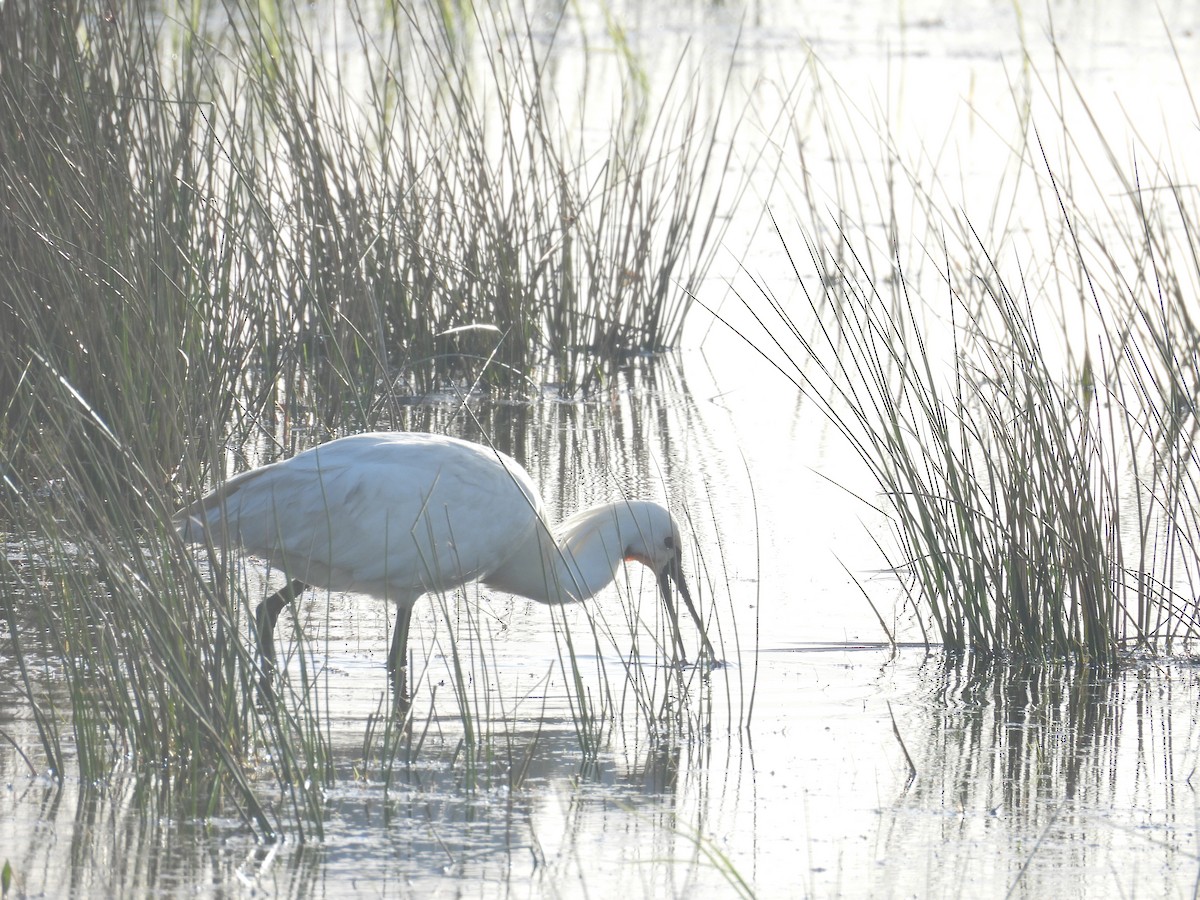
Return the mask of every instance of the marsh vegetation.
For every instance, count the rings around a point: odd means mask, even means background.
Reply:
[[[587,392],[627,357],[661,350],[677,341],[684,311],[721,234],[715,209],[726,186],[713,123],[704,121],[683,75],[670,103],[650,110],[632,86],[609,132],[592,146],[546,88],[557,23],[519,19],[511,9],[471,14],[386,6],[336,13],[331,23],[291,5],[174,10],[15,3],[3,8],[4,200],[5,353],[0,364],[11,551],[5,566],[5,603],[19,670],[38,722],[40,750],[52,772],[65,773],[62,727],[71,728],[78,775],[87,783],[108,777],[116,761],[155,776],[196,815],[211,815],[231,804],[262,835],[321,821],[314,792],[333,777],[323,708],[303,664],[293,709],[262,717],[246,701],[254,666],[243,641],[247,595],[236,571],[203,571],[164,525],[173,507],[247,461],[269,460],[337,433],[408,426],[406,410],[430,396],[469,405],[486,396],[521,403],[550,386],[567,397]],[[614,687],[573,701],[582,750],[593,757]],[[261,755],[284,790],[284,819],[268,814],[244,763]],[[39,674],[48,669],[69,684],[70,724],[35,700]],[[468,754],[478,751],[457,646],[450,638]],[[469,409],[464,422],[523,456],[521,446]],[[637,694],[644,711],[657,724],[663,701]],[[562,658],[576,661],[569,633]]]
[[[356,3],[336,10],[280,4],[9,3],[0,6],[0,724],[12,829],[33,821],[62,833],[71,861],[13,839],[2,892],[122,893],[234,884],[317,897],[359,879],[425,892],[451,882],[492,894],[592,890],[625,862],[621,893],[813,893],[1058,888],[1099,882],[1124,829],[1155,828],[1159,810],[1191,822],[1171,786],[1194,763],[1196,680],[1186,654],[1195,635],[1198,212],[1184,152],[1111,117],[1078,82],[1055,33],[1013,29],[1003,115],[983,116],[972,71],[970,147],[988,146],[985,161],[906,145],[889,103],[865,108],[819,52],[792,53],[788,78],[756,75],[742,60],[791,32],[705,8],[647,34],[697,33],[722,47],[722,64],[680,41],[655,65],[616,9]],[[490,441],[528,467],[556,517],[611,496],[661,495],[686,527],[685,564],[723,666],[677,666],[652,583],[631,572],[603,603],[539,610],[470,586],[417,607],[412,709],[396,717],[382,683],[390,610],[343,594],[309,593],[280,623],[280,703],[256,706],[252,609],[284,576],[249,561],[189,551],[169,527],[173,512],[231,473],[364,429],[424,430]],[[1193,857],[1176,834],[1154,831],[1157,889],[1189,884]],[[921,59],[937,17],[904,25],[902,59]],[[1189,56],[1165,38],[1158,58],[1188,93]],[[940,867],[947,810],[960,818],[953,877]],[[785,885],[768,861],[781,852],[810,863]],[[860,872],[855,842],[870,830],[876,869]],[[1128,705],[1144,712],[1135,741],[1121,739]],[[686,324],[702,349],[679,354]],[[1041,847],[1065,865],[1038,867]],[[103,875],[101,858],[131,860]],[[1161,792],[1137,779],[1161,771]]]

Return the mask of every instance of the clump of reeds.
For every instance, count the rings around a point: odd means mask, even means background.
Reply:
[[[993,278],[988,296],[1006,328],[981,345],[978,358],[934,359],[898,269],[895,295],[885,298],[859,273],[831,272],[839,286],[835,330],[820,333],[830,341],[823,347],[802,339],[803,352],[828,363],[836,386],[832,398],[817,391],[807,373],[796,376],[854,446],[878,481],[901,547],[902,559],[892,562],[912,580],[946,648],[994,653],[1016,651],[1106,659],[1113,655],[1125,629],[1118,598],[1115,499],[1102,482],[1108,465],[1089,404],[1059,384],[1046,367],[1023,302]],[[962,296],[950,296],[951,317],[966,318]]]
[[[683,83],[670,87],[657,117],[646,115],[644,99],[626,95],[610,133],[590,145],[553,95],[539,56],[544,35],[499,13],[459,22],[401,7],[349,14],[332,32],[292,7],[231,7],[193,22],[153,18],[136,7],[12,3],[3,10],[6,66],[0,76],[4,274],[7,296],[0,325],[14,350],[0,364],[6,446],[24,447],[23,423],[39,421],[36,396],[48,362],[130,443],[138,458],[170,472],[186,452],[250,434],[278,409],[296,420],[372,424],[406,397],[448,384],[526,386],[531,374],[574,385],[627,354],[664,349],[677,341],[684,314],[720,238],[724,158],[716,158],[719,107],[708,122]],[[146,434],[126,435],[124,417]]]
[[[990,218],[1006,228],[978,234],[968,212],[944,207],[936,173],[905,170],[890,147],[885,208],[855,218],[888,222],[880,234],[855,231],[847,217],[815,223],[802,253],[790,257],[803,297],[798,307],[759,284],[769,310],[745,300],[770,337],[762,349],[852,445],[876,484],[896,542],[884,548],[916,608],[918,625],[949,650],[1112,663],[1129,646],[1163,649],[1198,635],[1195,593],[1200,486],[1195,463],[1195,394],[1200,384],[1195,349],[1200,343],[1190,300],[1196,293],[1199,213],[1193,196],[1163,167],[1144,185],[1144,171],[1125,169],[1090,115],[1112,167],[1122,204],[1087,164],[1052,161],[1027,118],[1013,161],[1020,174],[1001,182],[1027,185],[1033,199],[1010,187],[1014,213]],[[1026,208],[1046,214],[1029,245],[1015,248],[1012,225]],[[926,221],[924,244],[897,230],[901,202],[910,221]],[[1058,107],[1063,133],[1082,120]],[[906,173],[912,197],[897,201]],[[1066,175],[1083,171],[1090,181],[1076,184]]]

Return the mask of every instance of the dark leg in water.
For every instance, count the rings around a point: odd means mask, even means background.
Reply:
[[[412,611],[411,605],[400,603],[397,607],[397,617],[387,664],[397,702],[405,705],[408,700],[406,679],[407,667],[407,643]]]
[[[256,609],[255,616],[261,671],[259,686],[260,696],[265,702],[273,701],[273,677],[276,659],[274,645],[274,630],[278,619],[284,607],[288,605],[309,586],[298,580],[292,580],[289,584],[261,602]]]

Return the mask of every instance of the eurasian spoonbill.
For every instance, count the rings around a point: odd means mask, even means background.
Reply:
[[[581,511],[560,524],[556,538],[548,526],[543,504],[526,470],[509,456],[490,447],[447,437],[418,433],[366,433],[334,440],[284,460],[239,474],[176,515],[177,529],[186,541],[222,548],[239,547],[279,568],[291,579],[288,585],[259,604],[255,614],[265,693],[269,694],[275,659],[273,632],[281,610],[308,586],[367,594],[396,603],[398,613],[387,664],[398,692],[402,696],[408,634],[413,604],[423,593],[448,591],[471,581],[547,604],[583,601],[609,585],[624,560],[640,561],[655,572],[681,657],[684,650],[670,583],[674,582],[699,630],[705,652],[714,653],[683,577],[681,532],[668,511],[655,501],[619,500]]]

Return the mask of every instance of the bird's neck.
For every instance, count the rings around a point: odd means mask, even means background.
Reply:
[[[579,513],[561,524],[556,539],[540,519],[533,535],[522,543],[505,563],[482,579],[490,587],[524,596],[539,602],[554,604],[580,601],[590,598],[612,582],[624,556],[618,521],[620,510],[617,504],[608,504]]]

